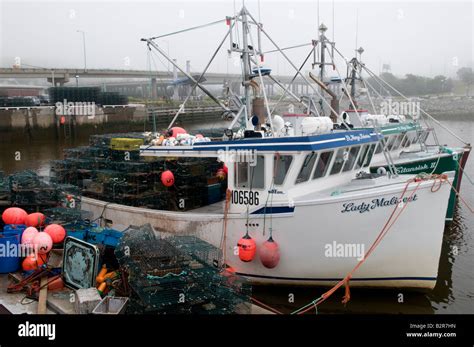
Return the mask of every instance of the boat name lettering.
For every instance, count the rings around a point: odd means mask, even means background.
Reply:
[[[396,205],[402,202],[405,203],[414,201],[418,200],[417,194],[412,195],[414,196],[409,197],[405,197],[401,199],[395,196],[391,198],[378,198],[374,199],[370,202],[363,202],[359,204],[353,203],[344,203],[341,213],[352,212],[357,212],[362,213],[369,212],[374,209],[380,207],[386,207]]]
[[[402,174],[410,173],[421,172],[426,170],[430,170],[435,169],[436,165],[436,161],[429,163],[429,165],[426,163],[422,164],[412,167],[396,167],[397,173]]]
[[[345,139],[348,141],[361,141],[366,139],[370,139],[371,138],[370,135],[366,134],[359,134],[355,135],[351,134],[352,135],[345,135]]]

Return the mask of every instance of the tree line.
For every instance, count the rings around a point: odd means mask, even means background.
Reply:
[[[405,75],[403,78],[398,77],[388,72],[380,73],[380,77],[387,82],[404,95],[408,96],[432,94],[436,94],[449,93],[453,91],[454,85],[453,79],[442,75],[438,75],[432,78],[410,74]],[[470,88],[474,83],[474,73],[472,68],[464,67],[457,70],[457,75],[459,79],[466,87],[466,95],[469,95]],[[396,95],[395,91],[390,91],[380,85],[374,78],[371,77],[367,79],[368,84],[377,90],[377,92],[383,95],[391,94]]]

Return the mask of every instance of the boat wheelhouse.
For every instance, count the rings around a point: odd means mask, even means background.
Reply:
[[[376,147],[373,160],[370,169],[372,173],[382,169],[386,171],[390,170],[385,156],[389,155],[392,161],[394,174],[440,174],[447,171],[454,171],[455,175],[446,216],[446,221],[452,221],[457,199],[457,192],[459,192],[462,178],[462,171],[470,153],[471,148],[469,145],[464,147],[452,147],[436,145],[428,145],[427,140],[433,132],[433,128],[423,127],[416,121],[404,121],[405,117],[400,117],[395,121],[389,122],[389,119],[396,119],[380,115],[372,116],[365,109],[357,112],[362,120],[363,124],[359,124],[371,129],[378,132],[383,136],[383,140]],[[374,128],[365,119],[377,121],[383,120],[381,125]],[[346,119],[353,119],[357,116],[355,110],[347,110],[346,112],[351,115]],[[365,128],[362,126],[358,129]]]

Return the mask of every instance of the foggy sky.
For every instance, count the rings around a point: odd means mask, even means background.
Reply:
[[[18,1],[0,0],[0,67],[12,67],[16,57],[20,57],[23,66],[80,68],[84,67],[82,35],[76,30],[86,31],[87,68],[148,69],[146,46],[139,38],[154,36],[221,19],[234,14],[234,3],[238,10],[242,4],[242,0],[188,1],[181,2],[175,1]],[[379,72],[381,64],[390,64],[393,73],[401,76],[407,73],[430,76],[439,74],[454,76],[457,69],[463,66],[472,66],[474,53],[473,48],[473,6],[471,1],[418,1],[414,2],[402,1],[395,2],[383,1],[335,1],[335,27],[334,36],[338,49],[349,58],[354,55],[356,32],[356,22],[358,17],[358,35],[357,45],[364,47],[363,61],[375,72]],[[259,16],[266,30],[281,47],[306,43],[317,37],[317,1],[280,1],[260,0],[260,16],[257,1],[246,0],[245,4],[258,20]],[[157,42],[184,67],[185,60],[191,60],[192,71],[201,71],[227,30],[227,26],[223,23],[211,27],[167,38]],[[226,43],[223,52],[219,54],[209,71],[218,72],[240,72],[239,68],[226,54]],[[293,74],[290,66],[274,52],[265,56],[265,65],[274,69],[274,73],[288,75]],[[332,1],[320,1],[320,19],[329,29],[326,36],[333,38]],[[305,47],[287,53],[296,65],[300,64],[311,48]],[[155,57],[151,60],[152,70],[166,70],[168,65]],[[267,39],[263,43],[265,51],[273,48]],[[340,66],[341,74],[345,74],[345,68]]]

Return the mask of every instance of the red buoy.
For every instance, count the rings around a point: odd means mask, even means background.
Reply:
[[[254,240],[247,234],[239,240],[237,245],[238,247],[238,253],[240,260],[244,262],[248,262],[252,261],[255,255],[256,251],[256,244]]]
[[[3,212],[2,217],[3,220],[5,224],[25,224],[25,221],[28,215],[26,211],[20,208],[16,207],[10,207]]]
[[[24,271],[28,271],[35,270],[42,266],[46,261],[46,255],[42,255],[40,254],[36,255],[32,253],[23,260],[22,264],[22,268]]]
[[[170,170],[165,170],[161,175],[161,181],[166,187],[170,187],[174,184],[175,180],[174,175]]]
[[[280,258],[280,254],[279,245],[271,237],[266,241],[265,241],[259,249],[260,260],[265,267],[271,269],[277,266],[279,262]]]
[[[39,227],[44,226],[46,218],[44,214],[37,212],[36,213],[32,213],[27,216],[25,222],[26,226],[29,227]]]
[[[65,239],[66,233],[65,229],[60,225],[56,224],[49,224],[44,230],[44,232],[50,235],[52,240],[54,244],[60,243]]]
[[[227,177],[228,173],[228,167],[224,164],[222,168],[222,169]]]
[[[187,133],[186,130],[180,127],[172,127],[169,131],[169,137],[172,137],[176,138],[178,134],[185,134]]]

